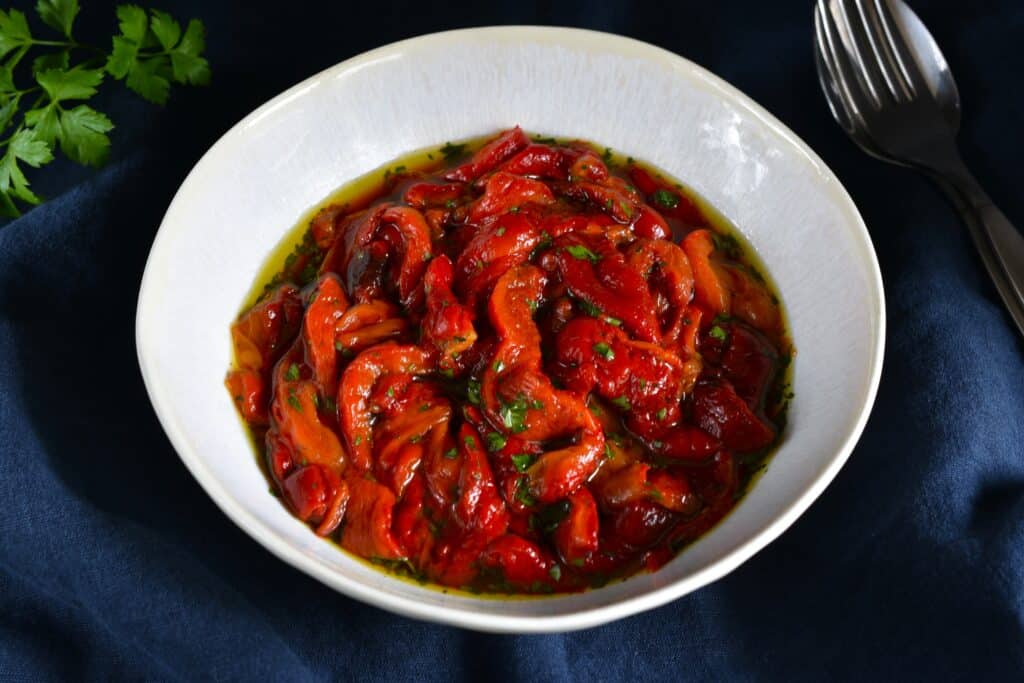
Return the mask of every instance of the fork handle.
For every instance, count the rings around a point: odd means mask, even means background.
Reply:
[[[932,173],[932,178],[950,199],[963,219],[982,260],[1018,330],[1024,336],[1024,238],[992,201],[961,161],[940,175]]]

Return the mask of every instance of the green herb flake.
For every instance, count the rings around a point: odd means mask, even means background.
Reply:
[[[290,381],[297,381],[300,377],[300,370],[298,364],[294,363],[291,363],[288,368],[287,372],[285,374],[286,379]]]
[[[620,395],[611,401],[614,405],[618,407],[624,411],[629,411],[631,407],[630,401],[628,399],[625,395]]]
[[[560,566],[556,564],[550,567],[549,574],[554,581],[559,581],[562,574]]]
[[[293,408],[298,411],[302,412],[302,407],[300,402],[298,398],[294,392],[289,392],[287,399],[288,404]]]
[[[530,491],[527,477],[522,477],[519,481],[515,494],[515,499],[523,505],[529,507],[536,505],[537,501],[533,494]]]
[[[439,152],[444,156],[445,160],[451,160],[462,155],[466,149],[466,144],[454,144],[449,142],[439,149]]]
[[[710,337],[719,341],[726,342],[728,335],[725,329],[715,324],[709,331],[708,333]]]
[[[658,189],[653,195],[653,200],[656,205],[664,209],[674,209],[680,204],[680,197],[675,193],[669,190],[663,189]]]
[[[467,448],[473,449],[477,449],[477,444],[475,439],[472,435],[468,435],[464,438],[464,442]]]
[[[565,251],[578,260],[587,260],[593,263],[600,261],[600,257],[588,248],[582,245],[571,245],[566,247],[565,246]]]
[[[481,401],[480,390],[481,392],[481,386],[479,381],[470,379],[467,384],[467,398],[472,405],[479,405]]]
[[[614,459],[614,453],[610,446],[607,440],[604,445],[604,455],[606,459]]]
[[[502,401],[499,410],[499,416],[504,427],[512,433],[519,433],[527,429],[525,422],[528,404],[524,397],[520,396],[510,402],[506,402]]]
[[[664,407],[657,411],[656,416],[656,420],[662,421],[666,419],[667,415],[667,409]]]
[[[455,459],[458,457],[457,448],[450,448],[443,454],[446,459]]]
[[[518,472],[522,473],[527,471],[534,461],[534,456],[526,453],[519,454],[515,454],[511,456],[511,461]]]
[[[611,347],[605,342],[600,342],[593,345],[594,352],[601,356],[606,360],[611,361],[615,359],[615,354]]]
[[[507,443],[507,439],[501,434],[497,432],[490,432],[485,436],[488,451],[493,452],[501,450]]]

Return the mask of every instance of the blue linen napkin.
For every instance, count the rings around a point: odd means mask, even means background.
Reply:
[[[640,680],[1007,679],[1024,672],[1024,349],[955,215],[934,188],[912,173],[867,159],[833,124],[818,89],[811,57],[810,3],[751,0],[716,3],[530,3],[499,1],[438,9],[431,3],[327,5],[296,0],[288,3],[161,3],[178,17],[199,16],[207,23],[214,85],[203,91],[177,90],[163,111],[117,93],[96,104],[117,122],[111,164],[96,173],[58,162],[32,179],[51,200],[0,230],[0,680],[102,679],[423,680]],[[551,23],[609,30],[656,43],[705,65],[761,102],[822,155],[860,206],[878,251],[888,298],[889,331],[883,380],[873,416],[854,455],[822,498],[783,536],[729,577],[660,609],[588,631],[554,636],[490,636],[407,620],[345,598],[272,557],[221,514],[182,466],[152,414],[137,368],[133,332],[137,289],[151,240],[174,191],[203,151],[238,118],[288,85],[353,54],[397,39],[447,28],[495,23]],[[1024,197],[1017,190],[1022,143],[1024,7],[1016,0],[967,3],[918,0],[912,4],[936,36],[957,76],[966,107],[962,143],[966,157],[1006,213],[1024,228]],[[113,4],[84,0],[83,18],[96,32],[113,26]]]

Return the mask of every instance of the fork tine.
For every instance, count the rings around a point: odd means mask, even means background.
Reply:
[[[881,29],[881,35],[884,35],[884,41],[893,57],[912,95],[919,93],[927,92],[928,86],[909,48],[905,37],[895,17],[889,0],[867,0],[872,3]]]
[[[850,0],[830,0],[831,14],[844,44],[857,67],[856,74],[876,108],[880,109],[883,103],[888,100],[886,88],[888,79],[881,69],[873,47],[856,4]]]
[[[846,106],[855,119],[862,120],[872,104],[859,86],[855,68],[845,50],[840,43],[838,32],[830,13],[826,7],[828,0],[819,0],[815,10],[816,35],[827,64],[831,64],[834,80]]]
[[[815,8],[814,14],[815,34],[815,61],[820,84],[826,96],[826,100],[834,118],[845,131],[851,136],[855,134],[857,130],[856,120],[845,100],[839,88],[836,68],[830,57],[827,46],[824,42],[823,30],[818,8]]]
[[[915,93],[914,88],[901,63],[899,57],[895,52],[884,21],[880,15],[879,3],[885,4],[885,0],[856,0],[856,4],[863,22],[866,28],[867,34],[890,91],[897,101],[909,101]]]

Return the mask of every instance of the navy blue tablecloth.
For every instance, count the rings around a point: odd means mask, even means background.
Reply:
[[[812,66],[810,2],[747,1],[658,3],[496,0],[443,9],[440,3],[321,3],[291,2],[161,3],[179,17],[199,16],[208,28],[214,83],[208,90],[178,90],[163,110],[114,89],[96,105],[117,121],[111,163],[97,173],[58,162],[31,177],[50,201],[0,229],[0,680],[94,679],[463,680],[485,672],[506,680],[722,680],[1007,679],[1024,671],[1024,349],[955,215],[935,189],[913,173],[867,159],[831,122]],[[436,30],[494,23],[564,24],[613,31],[656,43],[704,65],[750,94],[806,140],[838,174],[862,212],[877,248],[887,293],[889,331],[883,379],[873,415],[855,453],[829,489],[787,533],[729,577],[660,609],[585,632],[547,636],[493,636],[411,621],[345,598],[272,557],[221,514],[184,468],[156,422],[137,369],[133,333],[136,294],[151,241],[172,194],[204,150],[237,119],[284,88],[340,60],[387,42]],[[933,31],[959,80],[964,103],[963,150],[972,167],[1011,219],[1024,227],[1024,197],[1019,190],[1024,111],[1023,5],[1017,0],[966,3],[918,0],[912,4]],[[83,0],[84,35],[113,27],[113,4]]]

